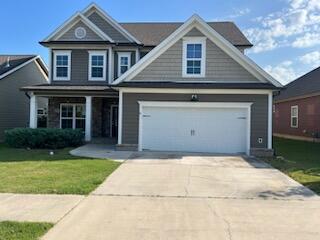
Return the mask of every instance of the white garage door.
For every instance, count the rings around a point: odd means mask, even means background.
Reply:
[[[141,106],[139,150],[169,151],[205,152],[218,153],[247,153],[248,147],[248,108],[232,107],[231,103],[227,103],[228,108],[222,106],[226,104],[220,104],[222,107],[211,107],[210,104],[198,105],[195,103],[190,103],[190,106],[185,103],[181,106],[177,103],[169,103],[165,106],[149,106],[149,103],[145,106]]]

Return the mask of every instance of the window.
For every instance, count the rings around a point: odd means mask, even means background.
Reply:
[[[183,43],[183,77],[204,77],[205,75],[206,43],[206,39],[204,38],[192,37],[188,38],[184,38]]]
[[[106,79],[106,51],[89,51],[89,75],[88,79],[91,81],[105,81]]]
[[[54,51],[54,80],[70,80],[70,71],[71,55],[71,51]]]
[[[291,127],[294,128],[298,128],[298,106],[292,106],[291,109]]]
[[[60,128],[65,129],[65,128],[76,129],[81,129],[85,130],[85,105],[83,104],[61,104],[60,111]]]
[[[126,53],[122,52],[123,53],[118,53],[118,77],[119,77],[129,69],[131,65],[131,53],[127,53],[126,51]]]

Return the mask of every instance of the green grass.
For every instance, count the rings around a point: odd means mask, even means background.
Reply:
[[[274,138],[274,147],[277,156],[281,156],[284,158],[275,158],[266,160],[269,164],[285,173],[297,181],[306,186],[315,192],[320,194],[320,143],[316,143],[301,141],[284,139],[278,138]]]
[[[53,225],[54,224],[46,223],[40,223],[18,222],[10,222],[6,221],[4,222],[0,222],[0,240],[36,240],[47,232]]]
[[[75,194],[88,194],[104,181],[104,179],[118,167],[119,163],[112,161],[100,159],[90,159],[72,156],[68,153],[71,149],[56,150],[53,156],[49,155],[49,150],[31,150],[10,148],[2,144],[0,147],[0,192],[21,193]]]

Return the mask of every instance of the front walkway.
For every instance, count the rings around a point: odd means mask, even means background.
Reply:
[[[0,221],[20,221],[41,222],[45,222],[56,223],[61,219],[69,212],[79,204],[86,196],[74,195],[65,195],[43,194],[22,194],[0,193]]]
[[[115,145],[111,144],[87,144],[70,151],[70,154],[75,156],[84,157],[95,158],[106,159],[110,159],[116,161],[122,162],[130,158],[130,157],[133,152],[131,151],[116,151],[115,149]]]
[[[320,239],[320,231],[318,227],[320,223],[320,198],[312,192],[278,171],[261,162],[234,156],[183,155],[170,153],[143,153],[135,152],[99,187],[44,236],[42,240],[67,240],[71,239],[84,240],[90,239],[95,240],[109,239],[126,240],[157,239],[196,240],[223,240],[246,240],[293,239],[297,240]]]

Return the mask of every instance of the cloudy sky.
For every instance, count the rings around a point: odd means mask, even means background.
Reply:
[[[274,0],[270,1],[248,0],[165,0],[158,1],[141,0],[97,0],[96,2],[117,20],[121,22],[134,21],[185,21],[195,12],[208,21],[234,21],[246,35],[255,46],[247,52],[247,55],[255,61],[263,68],[281,82],[285,84],[313,69],[320,66],[320,0]],[[14,0],[1,2],[0,15],[1,28],[0,49],[0,54],[10,54],[33,53],[41,55],[46,61],[48,57],[48,50],[37,43],[43,39],[68,18],[76,12],[86,7],[91,2],[86,0],[69,1],[61,0],[42,1],[38,0],[21,1]]]

